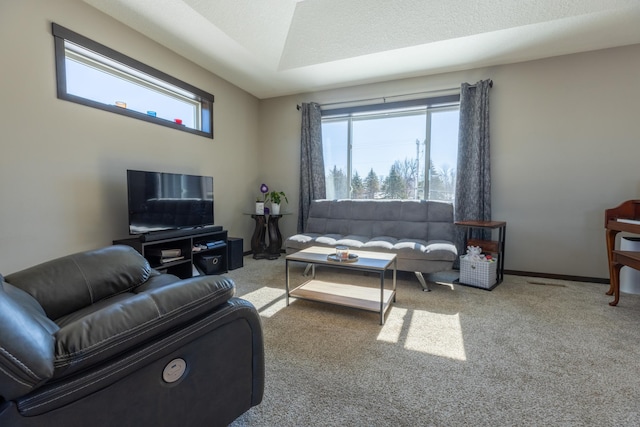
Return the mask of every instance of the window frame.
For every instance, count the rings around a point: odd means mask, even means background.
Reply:
[[[353,172],[352,168],[353,130],[353,120],[373,119],[377,116],[400,116],[423,113],[416,113],[421,110],[426,114],[425,158],[421,159],[425,168],[425,177],[422,191],[424,196],[429,197],[430,191],[430,166],[431,158],[430,154],[431,148],[431,115],[436,112],[459,110],[460,106],[460,93],[440,96],[410,100],[359,105],[347,107],[321,110],[321,124],[328,122],[347,120],[347,180],[348,198],[353,200],[353,189],[352,184]]]
[[[193,134],[213,139],[213,110],[214,96],[185,82],[92,40],[62,26],[52,22],[52,32],[55,43],[55,50],[57,97],[60,99],[126,116]],[[202,130],[181,125],[172,121],[146,114],[141,112],[104,103],[80,96],[67,93],[66,72],[66,59],[67,59],[65,42],[71,43],[98,55],[102,56],[123,66],[160,81],[159,87],[163,83],[177,88],[188,93],[200,105],[199,112],[196,122]],[[125,79],[132,82],[134,79]],[[153,86],[150,82],[147,87]],[[131,77],[136,75],[132,72]],[[176,90],[175,94],[180,95]]]

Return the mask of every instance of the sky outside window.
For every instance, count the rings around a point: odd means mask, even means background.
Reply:
[[[388,176],[391,167],[395,161],[402,161],[407,160],[416,162],[416,140],[420,140],[419,151],[424,154],[424,143],[426,132],[426,114],[422,114],[389,118],[382,118],[366,120],[354,120],[353,127],[353,174],[356,170],[362,176],[366,176],[372,168],[379,175]]]
[[[66,57],[66,71],[67,93],[89,99],[109,105],[116,105],[116,101],[126,103],[126,108],[145,114],[149,111],[154,111],[157,117],[171,121],[181,119],[183,125],[195,129],[195,119],[196,113],[193,105],[151,90],[147,88],[70,59]]]

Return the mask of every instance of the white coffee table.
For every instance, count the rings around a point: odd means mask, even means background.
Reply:
[[[322,302],[376,312],[380,312],[380,324],[384,325],[385,313],[396,298],[396,285],[397,263],[396,254],[353,250],[349,253],[359,255],[356,262],[339,262],[328,259],[328,255],[335,254],[335,248],[317,247],[313,246],[286,256],[286,305],[288,306],[290,297]],[[325,281],[316,279],[315,265],[323,265],[343,269],[355,270],[379,274],[381,288],[368,287]],[[290,291],[290,280],[289,265],[291,261],[311,264],[311,278]],[[385,274],[390,268],[393,272],[393,289],[385,289]]]

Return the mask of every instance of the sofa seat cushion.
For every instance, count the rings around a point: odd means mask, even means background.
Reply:
[[[56,320],[60,329],[56,334],[56,342],[54,366],[54,378],[66,376],[122,353],[145,341],[171,331],[226,302],[234,295],[235,286],[232,280],[221,276],[203,276],[179,281],[163,280],[163,285],[149,286],[116,295]]]
[[[343,237],[341,234],[327,234],[325,235],[321,235],[314,239],[314,243],[317,244],[327,246],[334,246],[338,244],[337,242]]]
[[[399,241],[395,238],[384,236],[380,237],[376,237],[371,239],[363,245],[363,249],[368,250],[377,251],[375,250],[384,251],[390,251],[390,252],[394,251],[395,244]]]
[[[338,234],[320,235],[313,233],[296,234],[287,240],[287,248],[299,250],[312,246],[334,247],[338,245],[344,245],[357,250],[396,253],[399,259],[432,261],[439,261],[454,262],[457,256],[457,251],[453,243],[445,240],[436,240],[426,241],[418,239],[398,239],[388,236],[370,237],[353,235],[343,236]]]
[[[396,251],[400,257],[408,259],[442,261],[455,261],[457,255],[457,251],[453,243],[445,241],[419,241],[408,239],[403,239],[394,244],[394,251]]]
[[[344,236],[336,241],[336,245],[340,245],[347,246],[353,249],[358,249],[363,247],[369,241],[369,237],[354,235],[348,235]]]
[[[451,242],[443,241],[427,241],[415,239],[397,239],[390,237],[378,237],[372,239],[362,246],[361,250],[366,250],[397,253],[398,258],[403,259],[434,261],[455,261],[457,254],[455,247]]]
[[[315,233],[306,233],[302,234],[297,234],[292,236],[287,239],[287,247],[295,248],[297,250],[303,249],[307,247],[312,246],[316,239],[321,236],[321,234]]]

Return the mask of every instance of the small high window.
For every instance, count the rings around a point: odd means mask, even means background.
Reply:
[[[53,23],[52,30],[55,40],[57,83],[58,98],[200,135],[213,138],[213,95],[192,86],[65,28]]]

